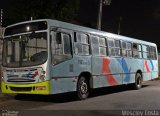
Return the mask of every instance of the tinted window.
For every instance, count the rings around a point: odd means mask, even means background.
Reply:
[[[129,42],[127,42],[127,57],[132,57],[132,44]]]
[[[92,35],[91,37],[92,49],[92,54],[98,56],[106,56],[107,55],[107,51],[106,38]]]
[[[89,55],[90,52],[89,39],[88,35],[83,33],[78,32],[74,34],[76,35],[75,38],[75,43],[74,41],[75,49],[75,54],[84,55]]]
[[[41,21],[39,22],[34,22],[22,24],[11,27],[6,28],[5,31],[4,36],[7,36],[20,33],[31,32],[41,30],[46,30],[47,28],[47,22],[45,21]]]
[[[150,49],[150,57],[154,60],[156,60],[157,59],[156,48],[151,46]]]
[[[51,46],[52,54],[52,61],[55,65],[56,64],[61,62],[72,58],[72,52],[71,54],[72,49],[71,44],[71,36],[68,34],[61,32],[52,32],[52,42]]]
[[[143,45],[142,44],[143,57],[143,58],[148,59],[146,58],[150,58],[149,51],[149,46]]]
[[[45,32],[34,33],[35,36],[32,36],[32,38],[30,38],[30,34],[24,34],[22,35],[9,37],[4,39],[3,46],[3,64],[4,66],[13,67],[23,67],[39,65],[43,63],[47,60],[48,55],[47,50],[47,33]]]
[[[126,42],[122,41],[122,54],[123,56],[127,56],[126,46]]]
[[[100,55],[99,48],[99,37],[97,36],[93,36],[92,34],[91,38],[92,48],[92,54],[95,55]]]
[[[133,44],[133,57],[138,58],[142,58],[142,50],[141,47],[142,49],[141,45],[134,43]]]
[[[64,43],[64,54],[71,54],[71,49],[70,36],[67,34],[62,34],[62,36]]]
[[[99,39],[99,43],[100,55],[102,56],[106,56],[107,54],[106,47],[107,49],[106,42],[106,38],[100,37]]]
[[[112,39],[108,39],[108,46],[110,47],[114,47],[114,43]]]
[[[96,36],[91,36],[91,40],[92,44],[97,44],[98,46],[99,42],[98,39],[100,39]]]
[[[106,42],[105,38],[99,38],[99,45],[106,46]]]
[[[112,39],[108,39],[108,47],[109,55],[114,56],[120,56],[121,55],[120,48],[121,50],[120,45],[120,41],[118,40]]]

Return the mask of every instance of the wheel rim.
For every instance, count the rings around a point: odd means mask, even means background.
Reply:
[[[80,85],[80,90],[82,94],[86,94],[88,91],[88,87],[86,82],[82,81]]]
[[[138,76],[137,81],[137,86],[140,87],[141,87],[141,78],[142,77]]]

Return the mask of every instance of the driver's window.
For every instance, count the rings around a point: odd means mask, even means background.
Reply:
[[[56,64],[69,59],[72,58],[71,51],[72,51],[71,48],[71,38],[70,34],[69,34],[62,32],[52,32],[52,42],[51,46],[52,54],[52,60],[53,64]]]

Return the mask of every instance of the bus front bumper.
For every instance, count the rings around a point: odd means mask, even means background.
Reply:
[[[2,93],[13,94],[11,93],[16,94],[39,94],[46,95],[50,94],[50,90],[49,86],[50,88],[49,84],[50,85],[49,81],[45,81],[45,82],[36,83],[32,84],[15,84],[2,82],[1,85],[1,89]]]

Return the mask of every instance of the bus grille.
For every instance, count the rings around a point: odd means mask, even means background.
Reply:
[[[7,82],[35,82],[35,80],[27,79],[8,79]]]
[[[32,87],[11,87],[9,88],[13,91],[19,91],[17,92],[24,91],[31,91],[32,89]]]

